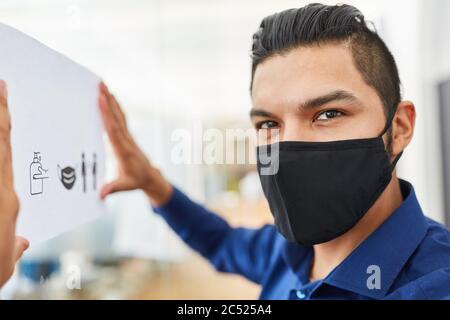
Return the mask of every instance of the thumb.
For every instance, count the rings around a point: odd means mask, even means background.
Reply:
[[[16,262],[21,258],[25,250],[27,250],[29,246],[29,241],[26,239],[22,237],[18,236],[17,235],[15,239],[14,252],[14,258]]]
[[[121,191],[128,190],[124,181],[120,179],[118,179],[106,184],[101,188],[100,195],[101,199],[105,199],[108,195]]]
[[[4,80],[0,80],[0,97],[1,97],[3,101],[4,99],[3,104],[7,104],[4,102],[6,102],[8,94],[7,85],[5,81]]]

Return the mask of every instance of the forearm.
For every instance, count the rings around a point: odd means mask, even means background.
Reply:
[[[168,181],[156,167],[150,166],[148,170],[147,176],[151,177],[142,189],[149,199],[152,206],[155,207],[160,207],[167,203],[171,197],[173,193],[173,188],[172,184]]]
[[[227,222],[217,215],[211,212],[204,207],[190,199],[178,189],[171,186],[171,196],[162,206],[153,206],[154,211],[163,217],[169,225],[186,243],[205,257],[211,260],[217,253],[220,249],[227,236],[232,229]]]
[[[259,229],[241,228],[233,228],[223,219],[213,212],[191,200],[178,189],[174,187],[171,198],[161,207],[154,207],[155,212],[161,215],[175,232],[191,247],[207,259],[219,271],[239,274],[256,283],[260,283],[269,264],[278,235],[273,225],[266,225]]]

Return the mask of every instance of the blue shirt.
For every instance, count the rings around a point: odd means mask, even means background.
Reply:
[[[288,242],[276,229],[273,225],[266,225],[259,229],[241,228],[232,228],[221,218],[207,209],[191,200],[179,190],[175,188],[171,198],[165,205],[153,209],[162,216],[173,229],[187,244],[206,258],[220,271],[238,274],[262,286],[260,299],[450,299],[450,232],[442,225],[424,216],[411,185],[405,181],[400,181],[404,200],[401,206],[375,231],[324,279],[312,282],[309,281],[310,268],[314,252],[312,246],[303,246]]]

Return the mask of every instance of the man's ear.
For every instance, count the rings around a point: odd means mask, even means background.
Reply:
[[[413,137],[415,125],[416,115],[415,107],[413,103],[409,101],[403,101],[398,104],[396,112],[392,124],[392,152],[394,157],[404,150],[408,145]]]

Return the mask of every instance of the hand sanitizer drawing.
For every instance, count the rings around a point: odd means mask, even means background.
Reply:
[[[49,171],[47,170],[42,167],[41,161],[41,157],[40,152],[34,152],[34,155],[32,163],[30,165],[30,191],[31,195],[43,194],[43,181],[49,177],[45,174]]]

